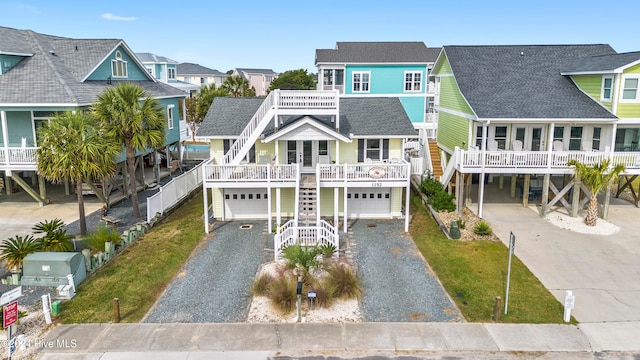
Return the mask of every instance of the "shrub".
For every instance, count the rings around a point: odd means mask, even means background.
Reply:
[[[486,221],[482,220],[475,224],[474,233],[481,236],[489,235],[493,232],[490,226]]]
[[[353,270],[348,265],[336,263],[327,268],[326,287],[332,289],[332,295],[338,298],[359,298],[362,294],[362,287],[360,283],[360,280]]]
[[[101,225],[93,233],[88,236],[85,242],[87,246],[91,249],[95,251],[105,251],[105,242],[109,241],[115,244],[119,244],[121,241],[121,237],[117,230],[111,227]]]
[[[336,246],[332,244],[324,244],[326,245],[321,245],[319,248],[320,253],[322,254],[324,258],[328,258],[333,256],[336,251]]]
[[[453,201],[455,197],[451,194],[450,194],[445,191],[440,191],[428,198],[428,202],[433,208],[436,212],[443,211],[450,212],[455,211],[456,207],[455,203]]]
[[[61,219],[55,218],[57,219],[41,221],[32,227],[34,234],[45,234],[41,239],[43,247],[42,251],[52,251],[59,252],[70,251],[74,249],[73,243],[70,240],[74,237],[67,234],[66,230],[63,229],[65,225]]]
[[[314,307],[328,308],[332,305],[335,298],[333,295],[334,291],[329,285],[326,281],[321,283],[317,282],[311,288],[316,292],[316,297],[313,301]]]
[[[275,308],[285,314],[291,312],[295,307],[297,298],[296,289],[297,285],[295,281],[289,277],[282,276],[275,279],[268,288],[267,296],[271,301]]]
[[[421,186],[422,192],[429,197],[430,197],[440,192],[444,191],[444,188],[442,184],[437,180],[431,176],[430,175],[422,182]]]
[[[37,239],[30,235],[24,236],[17,235],[4,241],[0,246],[0,261],[4,261],[5,267],[9,270],[19,270],[22,264],[22,260],[29,254],[40,251],[42,252],[43,244],[41,239]]]
[[[251,291],[252,295],[267,296],[270,285],[275,281],[275,277],[267,273],[261,275],[255,279],[251,287]]]
[[[287,260],[287,266],[292,269],[298,269],[300,274],[306,277],[308,276],[312,268],[318,268],[321,264],[317,259],[317,255],[321,254],[319,247],[315,246],[311,247],[307,246],[303,246],[299,244],[287,246],[282,250],[282,257]]]
[[[466,223],[463,219],[459,219],[457,220],[456,220],[459,229],[465,229],[466,225]]]

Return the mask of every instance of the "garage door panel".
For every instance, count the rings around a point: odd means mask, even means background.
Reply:
[[[348,216],[356,218],[366,218],[387,217],[390,215],[391,203],[391,188],[352,188],[348,189],[347,198]]]
[[[224,193],[225,213],[225,218],[230,219],[266,219],[268,211],[268,194],[266,189],[225,189]]]

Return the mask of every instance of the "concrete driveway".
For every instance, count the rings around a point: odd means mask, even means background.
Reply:
[[[575,297],[575,308],[571,314],[581,323],[604,322],[640,321],[640,232],[640,209],[618,199],[613,199],[608,221],[620,227],[620,231],[608,236],[578,233],[559,228],[543,219],[531,208],[519,204],[487,203],[484,207],[484,217],[492,226],[496,234],[507,244],[510,231],[516,235],[515,253],[552,293],[560,301],[564,304],[565,290],[572,290]],[[471,208],[475,211],[475,203]]]

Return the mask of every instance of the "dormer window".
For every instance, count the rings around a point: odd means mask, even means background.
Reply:
[[[168,79],[171,80],[172,80],[176,79],[176,72],[175,68],[169,68],[167,69]]]
[[[126,78],[127,76],[127,62],[122,59],[122,55],[120,51],[116,51],[115,55],[115,59],[112,60],[112,76],[115,77],[122,78]]]

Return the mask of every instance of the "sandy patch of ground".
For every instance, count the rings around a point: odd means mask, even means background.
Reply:
[[[330,308],[321,308],[315,305],[315,303],[312,308],[305,294],[302,295],[301,318],[301,322],[314,323],[358,322],[362,321],[362,314],[360,309],[360,305],[357,299],[336,300]],[[247,322],[254,323],[292,323],[297,322],[297,313],[295,310],[288,314],[282,314],[271,306],[270,301],[267,297],[261,296],[254,296],[250,306]],[[276,269],[284,264],[281,262],[274,261],[262,265],[258,271],[256,278],[263,273],[269,273],[274,275],[279,271]]]
[[[598,218],[595,226],[589,226],[584,223],[585,210],[580,210],[577,217],[572,217],[562,210],[551,212],[545,216],[545,220],[557,227],[579,233],[602,235],[611,235],[621,230],[618,226],[600,218]],[[534,208],[533,210],[537,212],[538,210]]]

